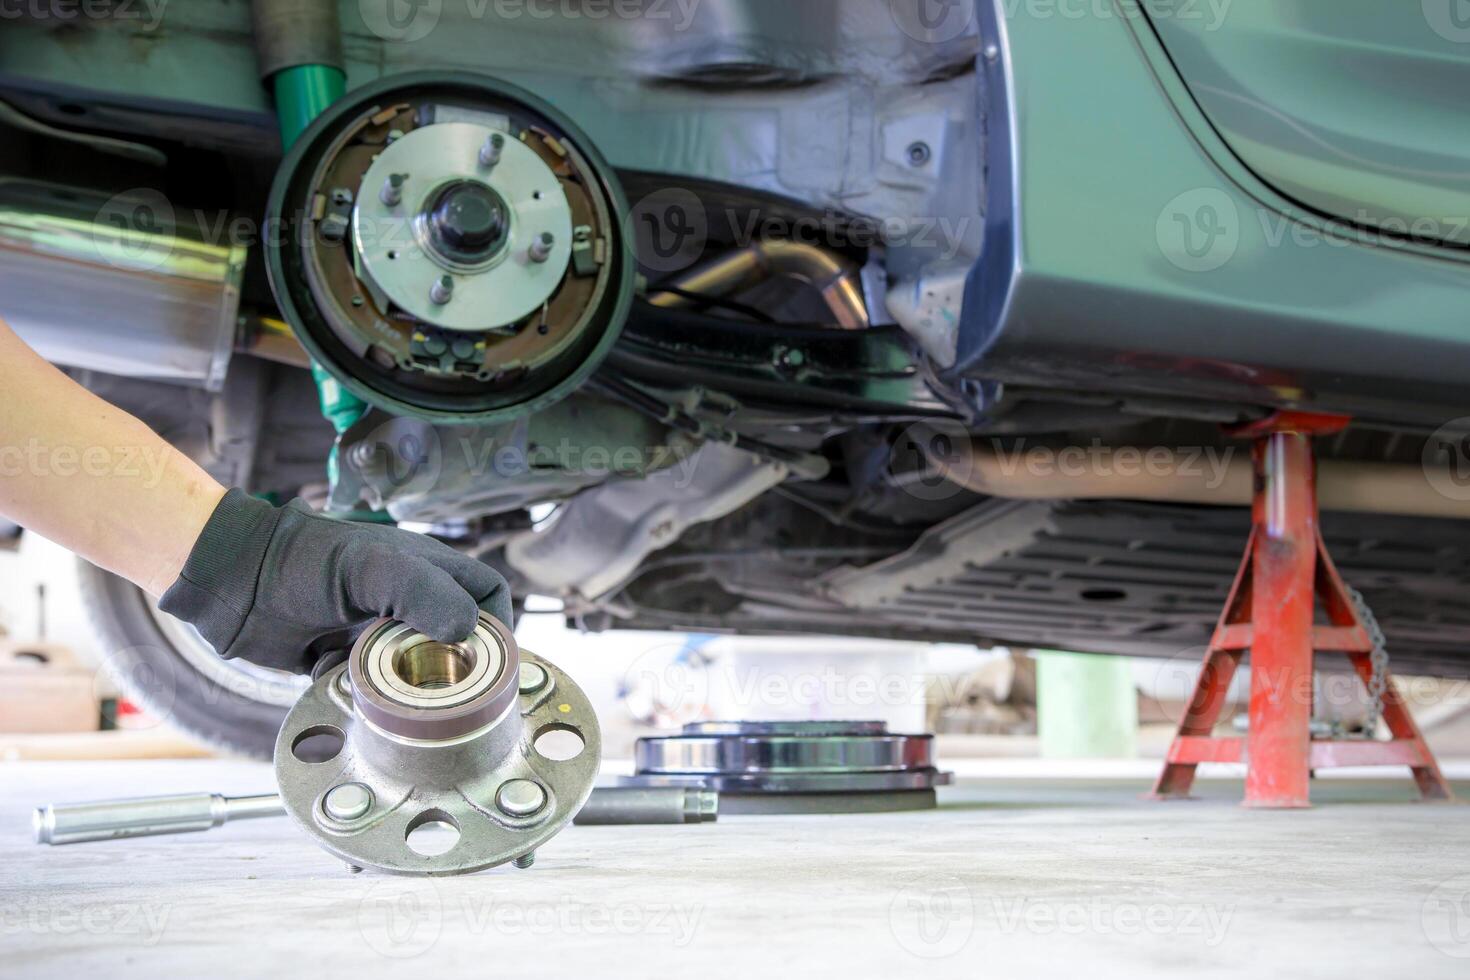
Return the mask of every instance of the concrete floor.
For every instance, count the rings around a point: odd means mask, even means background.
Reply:
[[[191,761],[160,763],[17,763],[0,767],[0,976],[226,977],[312,972],[358,978],[428,968],[517,976],[599,977],[703,976],[902,977],[1122,976],[1465,977],[1470,974],[1470,807],[1413,805],[1406,780],[1319,783],[1317,809],[1289,813],[1244,811],[1234,781],[1206,781],[1200,802],[1158,805],[1139,802],[1140,781],[971,780],[944,792],[939,812],[843,817],[748,817],[674,828],[571,828],[541,850],[535,869],[431,881],[348,874],[283,819],[236,825],[201,835],[45,849],[30,844],[29,813],[35,803],[207,789],[241,794],[271,789],[269,769],[244,763]]]

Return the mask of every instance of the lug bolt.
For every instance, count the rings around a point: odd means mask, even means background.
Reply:
[[[548,682],[549,677],[545,669],[538,664],[523,662],[519,668],[519,694],[533,694],[543,689]]]
[[[539,783],[526,779],[512,779],[501,785],[496,796],[496,805],[504,812],[513,817],[525,817],[533,815],[543,809],[547,801],[546,791]]]
[[[449,303],[453,296],[454,286],[454,281],[451,276],[445,275],[440,278],[431,289],[430,300],[437,305],[444,305]]]
[[[482,146],[479,152],[479,161],[481,166],[489,168],[495,166],[500,162],[505,141],[504,135],[497,133],[490,136]]]
[[[370,811],[373,801],[373,794],[368,787],[360,783],[347,783],[338,786],[329,791],[324,800],[323,808],[329,817],[342,822],[350,822],[360,819]]]
[[[390,207],[396,207],[401,203],[403,186],[408,176],[407,174],[391,174],[385,182],[380,192],[380,199],[382,203]]]
[[[536,852],[532,851],[515,859],[513,863],[515,868],[524,870],[529,868],[534,864]]]
[[[536,263],[543,263],[548,260],[555,242],[554,234],[545,231],[531,245],[529,251],[530,258]]]

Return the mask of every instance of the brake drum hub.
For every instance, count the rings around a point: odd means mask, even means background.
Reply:
[[[507,627],[483,613],[473,635],[462,644],[440,644],[400,623],[382,619],[361,635],[346,664],[320,677],[289,713],[276,745],[275,766],[283,802],[291,816],[328,851],[357,866],[405,874],[447,875],[471,872],[513,861],[528,863],[535,849],[566,826],[590,795],[598,766],[600,734],[591,705],[574,683],[550,663],[518,649]],[[573,751],[550,751],[548,735],[571,741]],[[427,846],[420,842],[431,829],[438,833]]]
[[[352,236],[363,276],[392,303],[422,321],[448,331],[477,334],[519,323],[545,305],[565,277],[571,260],[574,230],[571,207],[560,180],[545,160],[523,142],[491,126],[458,122],[426,126],[404,135],[385,148],[366,173],[356,196]],[[500,136],[499,159],[492,164],[480,162],[484,149]],[[447,294],[435,292],[450,277]]]
[[[952,775],[936,768],[932,736],[889,733],[883,722],[857,721],[784,722],[704,722],[689,724],[677,735],[639,738],[635,748],[635,775],[624,779],[625,784],[649,787],[678,786],[719,791],[722,811],[733,813],[788,813],[877,812],[933,808],[936,804],[935,787],[949,784]]]
[[[497,79],[456,72],[399,75],[352,92],[317,119],[284,160],[271,194],[270,221],[281,231],[266,240],[267,269],[281,311],[313,358],[356,396],[391,413],[444,422],[503,421],[543,409],[578,388],[606,357],[621,330],[633,298],[635,266],[623,227],[627,209],[616,176],[576,124],[530,93]]]

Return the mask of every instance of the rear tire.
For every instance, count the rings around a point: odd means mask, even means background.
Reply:
[[[156,718],[170,722],[193,737],[218,748],[261,759],[270,759],[281,723],[309,680],[237,660],[222,660],[190,625],[158,611],[155,602],[134,584],[79,559],[78,580],[84,605],[100,644],[103,666],[126,696]]]

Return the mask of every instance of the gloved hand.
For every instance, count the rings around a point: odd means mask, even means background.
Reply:
[[[316,515],[302,500],[278,508],[235,489],[224,497],[196,541],[180,575],[159,602],[160,609],[193,624],[224,658],[241,658],[263,666],[309,674],[321,657],[347,649],[370,623],[383,616],[399,619],[435,640],[448,643],[467,639],[482,608],[511,626],[511,594],[505,579],[489,566],[429,538],[390,527],[347,523]]]

